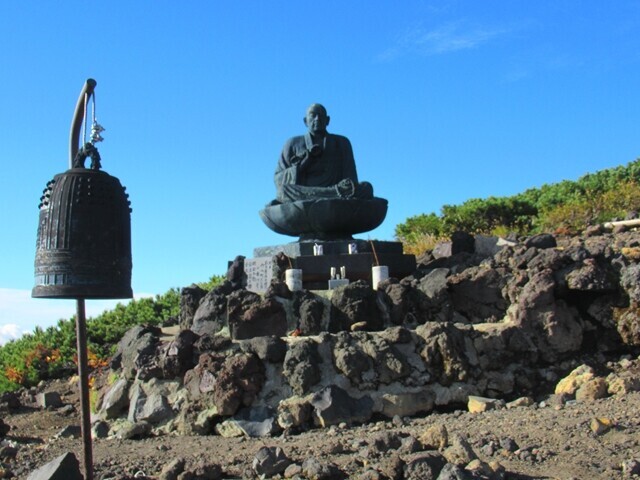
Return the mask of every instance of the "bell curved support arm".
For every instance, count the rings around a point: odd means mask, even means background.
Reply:
[[[77,154],[79,149],[79,140],[82,124],[85,116],[86,106],[86,101],[93,95],[97,82],[92,78],[87,79],[79,96],[75,109],[70,131],[69,162],[69,168],[73,168],[73,161]]]

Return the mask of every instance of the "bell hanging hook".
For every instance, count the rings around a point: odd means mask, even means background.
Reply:
[[[69,159],[69,168],[73,168],[74,159],[78,153],[79,148],[80,132],[85,115],[86,103],[88,97],[93,94],[95,88],[98,83],[93,79],[89,78],[86,81],[79,96],[72,121],[70,132]]]
[[[94,79],[87,79],[79,96],[76,106],[70,132],[69,165],[70,168],[84,168],[84,162],[87,156],[92,157],[91,169],[99,170],[101,167],[101,159],[95,144],[103,140],[100,134],[105,129],[96,121],[95,110],[95,95],[94,91],[97,83]],[[88,103],[89,99],[93,99],[93,109],[91,133],[91,142],[86,142],[86,126],[88,119]],[[82,146],[79,145],[81,134],[82,129]]]

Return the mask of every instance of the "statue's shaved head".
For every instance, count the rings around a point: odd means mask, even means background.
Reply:
[[[323,113],[325,117],[326,116],[328,115],[327,112],[326,108],[321,104],[317,103],[313,103],[309,107],[308,106],[307,113],[313,111],[319,111]]]

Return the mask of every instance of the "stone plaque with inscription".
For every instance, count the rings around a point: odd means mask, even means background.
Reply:
[[[247,276],[247,284],[246,289],[261,294],[265,292],[270,285],[273,274],[273,260],[271,256],[266,257],[259,257],[251,259],[244,259],[244,265],[245,273]]]

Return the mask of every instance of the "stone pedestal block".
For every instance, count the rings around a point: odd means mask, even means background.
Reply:
[[[272,268],[277,254],[284,253],[290,260],[292,268],[302,270],[303,288],[309,290],[327,290],[332,267],[339,271],[344,267],[348,279],[352,282],[363,279],[372,285],[372,266],[384,265],[388,267],[390,277],[402,278],[413,273],[416,268],[415,255],[404,255],[401,242],[371,241],[353,239],[311,242],[294,242],[287,244],[254,248],[254,258],[245,260],[248,289],[262,294],[276,274],[277,269]],[[317,252],[320,245],[323,255],[314,255],[314,247]]]

